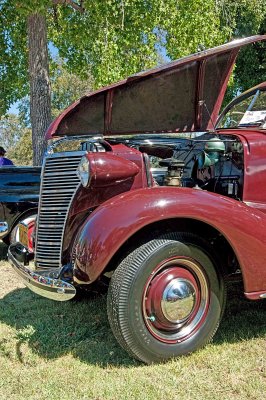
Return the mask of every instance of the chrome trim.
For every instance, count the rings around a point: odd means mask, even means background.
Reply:
[[[266,293],[263,293],[262,295],[261,293],[259,297],[262,299],[266,299]]]
[[[54,149],[61,143],[65,141],[73,141],[71,140],[79,141],[79,140],[83,142],[87,140],[97,144],[99,141],[103,140],[103,135],[79,135],[75,136],[65,136],[61,138],[55,139],[53,139],[51,143],[48,143],[48,144],[45,155],[46,156],[54,153]]]
[[[167,167],[162,167],[158,168],[154,167],[151,167],[150,169],[153,179],[158,185],[162,185],[164,184],[164,180],[167,173],[168,169]]]
[[[1,222],[0,223],[0,239],[2,239],[2,237],[6,236],[7,232],[8,234],[9,227],[7,222],[3,221]]]
[[[161,305],[162,311],[166,319],[173,323],[181,323],[188,319],[192,313],[194,309],[196,301],[196,290],[192,283],[186,279],[182,278],[178,278],[171,280],[165,288],[163,294],[161,301]]]
[[[170,340],[178,342],[183,340],[183,338],[193,333],[193,332],[204,317],[206,311],[209,305],[209,298],[210,294],[208,282],[200,264],[192,260],[180,257],[178,257],[161,265],[160,269],[156,273],[157,275],[166,267],[177,265],[189,270],[197,279],[198,289],[200,292],[199,304],[195,315],[192,319],[186,318],[178,323],[174,323],[170,320],[173,324],[173,330],[168,332],[157,328],[154,322],[157,318],[156,314],[151,316],[147,314],[145,303],[147,296],[147,289],[154,278],[153,273],[146,285],[146,291],[143,296],[143,312],[144,318],[148,326],[152,333],[159,337],[161,341]]]
[[[73,198],[81,184],[79,179],[75,173],[81,158],[87,152],[83,151],[55,153],[47,155],[44,161],[41,177],[40,197],[37,221],[36,226],[36,239],[35,264],[38,269],[57,268],[61,268],[62,246],[66,223],[69,211]]]
[[[153,185],[153,181],[150,166],[149,156],[145,153],[143,155],[143,159],[145,170],[146,177],[147,179],[147,183],[148,187],[152,187]]]
[[[36,272],[27,267],[17,260],[12,252],[18,245],[17,243],[10,246],[8,250],[8,257],[11,265],[17,274],[21,277],[24,284],[32,291],[42,296],[53,300],[62,301],[66,301],[71,299],[75,296],[76,292],[75,287],[71,284],[60,279],[55,278],[57,277],[59,272],[58,269],[53,269],[42,271]],[[28,251],[20,245],[23,253]]]

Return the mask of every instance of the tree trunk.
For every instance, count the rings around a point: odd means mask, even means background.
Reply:
[[[44,151],[46,146],[45,137],[45,132],[51,121],[51,93],[49,75],[48,53],[47,44],[47,34],[46,19],[44,15],[37,13],[29,15],[27,22],[28,28],[29,63],[30,89],[30,110],[32,130],[33,158],[33,165],[41,165]]]

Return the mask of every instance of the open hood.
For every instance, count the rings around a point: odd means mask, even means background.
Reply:
[[[147,71],[141,72],[115,84],[100,89],[80,99],[68,107],[50,126],[47,131],[46,138],[59,137],[69,135],[121,135],[135,133],[189,132],[213,129],[222,103],[229,78],[240,48],[247,44],[259,41],[266,40],[266,35],[262,35],[236,40],[221,46],[191,55]]]

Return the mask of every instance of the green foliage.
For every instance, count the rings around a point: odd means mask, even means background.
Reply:
[[[226,25],[221,26],[219,9],[215,0],[181,0],[177,2],[173,0],[168,1],[164,16],[161,24],[166,33],[166,47],[168,55],[171,59],[177,58],[194,53],[203,49],[215,46],[225,42],[231,37],[232,30]]]
[[[18,116],[10,114],[0,119],[0,144],[8,150],[9,150],[8,155],[16,165],[32,165],[32,140],[29,119],[29,97],[25,97],[20,101],[19,108],[20,112]],[[93,79],[90,76],[87,80],[82,80],[74,74],[67,71],[64,66],[61,59],[56,62],[53,62],[54,73],[51,84],[52,88],[52,114],[54,119],[57,116],[70,104],[82,96],[88,93],[92,90]]]
[[[24,134],[25,132],[25,126],[17,116],[13,114],[9,114],[8,116],[0,118],[0,145],[4,147],[7,150],[12,149],[19,141]]]
[[[85,77],[89,69],[92,73],[97,87],[101,86],[120,79],[140,70],[156,65],[157,56],[155,45],[157,38],[155,31],[157,18],[154,1],[127,0],[123,1],[110,0],[103,2],[84,1],[84,6],[87,11],[83,14],[73,13],[70,8],[62,7],[57,11],[57,23],[54,27],[52,40],[58,48],[61,57],[67,59],[69,69]]]
[[[3,115],[7,110],[11,104],[28,93],[29,89],[27,66],[27,40],[25,19],[19,14],[19,8],[15,13],[15,2],[12,0],[8,0],[0,2],[0,52],[1,56],[0,69],[0,115]]]
[[[232,30],[234,37],[245,37],[257,34],[266,34],[266,15],[265,0],[255,0],[251,1],[247,0],[220,0],[222,12],[222,23],[224,24],[228,23],[232,26]],[[226,95],[226,100],[230,100],[240,92],[256,85],[261,82],[266,80],[266,42],[262,42],[243,48],[240,52],[234,73],[234,78],[231,82]]]
[[[67,71],[65,64],[61,60],[53,61],[53,75],[51,81],[52,103],[52,117],[54,118],[58,116],[62,111],[72,103],[77,100],[82,96],[91,92],[93,85],[93,80],[92,76],[88,72],[86,79],[81,79],[75,74]]]
[[[11,159],[15,165],[32,165],[32,147],[31,130],[26,128],[25,124],[21,120],[19,117],[13,114],[10,114],[4,117],[1,117],[0,122],[0,145],[4,147],[7,151],[7,157]]]
[[[93,86],[98,87],[118,80],[144,69],[150,68],[162,61],[165,55],[172,59],[195,52],[202,48],[208,48],[222,43],[235,37],[240,37],[265,32],[266,9],[264,0],[144,0],[111,0],[99,1],[83,0],[85,12],[81,13],[75,10],[68,4],[58,5],[52,0],[2,0],[0,4],[0,49],[1,53],[0,74],[0,114],[6,112],[12,102],[22,98],[29,93],[27,65],[28,54],[27,45],[26,18],[29,14],[35,12],[46,13],[49,41],[55,45],[69,72],[78,76],[85,81],[93,76]],[[238,62],[235,81],[232,93],[251,85],[257,80],[265,79],[263,51],[257,44],[252,52],[247,51]],[[50,70],[52,83],[57,72],[52,66]],[[250,72],[255,65],[255,72],[251,77]],[[158,47],[162,52],[158,54]],[[60,103],[57,109],[61,108]]]
[[[239,56],[236,71],[236,86],[240,88],[243,91],[263,81],[266,81],[266,42],[261,43],[257,43],[244,49]],[[246,0],[242,0],[243,6],[242,8],[239,7],[237,11],[237,21],[236,30],[246,36],[255,33],[266,34],[266,12],[265,1],[263,0],[252,2]]]
[[[235,87],[243,91],[260,83],[261,82],[266,81],[266,43],[256,43],[251,47],[242,50],[238,58],[238,62],[236,68],[236,74]]]
[[[92,76],[88,74],[86,79],[82,79],[75,74],[68,71],[64,62],[60,59],[56,59],[51,62],[52,75],[51,82],[51,94],[52,116],[53,119],[57,117],[61,112],[71,104],[82,96],[92,91],[93,85],[93,80]],[[18,102],[19,116],[20,120],[28,127],[30,127],[30,99],[28,95]]]
[[[29,129],[25,129],[23,134],[18,143],[9,151],[8,155],[12,160],[15,165],[32,165],[33,155],[31,130]]]

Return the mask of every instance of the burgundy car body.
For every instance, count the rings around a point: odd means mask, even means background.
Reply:
[[[265,130],[250,128],[249,129],[217,130],[217,134],[232,134],[238,137],[243,145],[246,170],[243,197],[244,204],[231,204],[228,199],[214,198],[208,194],[204,200],[197,197],[205,197],[205,193],[189,194],[190,190],[174,189],[181,192],[173,194],[172,188],[162,188],[140,193],[133,191],[115,198],[115,204],[113,196],[92,214],[81,234],[80,254],[84,255],[78,264],[88,282],[94,281],[105,268],[112,257],[128,238],[146,225],[168,218],[188,218],[197,219],[214,227],[226,237],[235,251],[243,274],[246,296],[252,299],[258,299],[260,295],[266,291],[266,271],[262,271],[258,266],[262,265],[265,259],[266,234],[265,230],[266,218],[260,211],[266,212],[266,170],[264,161],[266,144]],[[235,59],[241,46],[266,38],[259,36],[245,39],[178,60],[156,69],[141,73],[82,98],[67,109],[52,123],[47,132],[47,139],[67,135],[93,133],[107,135],[120,135],[139,132],[145,133],[213,130],[220,108]],[[105,244],[99,249],[97,226],[105,225],[105,232],[101,232],[100,244]],[[160,214],[156,205],[163,196],[166,205]],[[175,92],[177,100],[175,104],[176,108],[172,111],[174,85],[178,85],[179,90]],[[182,110],[175,121],[175,126],[171,121],[176,110]],[[192,76],[196,79],[189,86],[187,78]],[[266,83],[250,90],[260,89],[265,89]],[[202,202],[205,207],[199,214],[199,206]],[[117,215],[113,210],[125,210]],[[246,204],[255,208],[252,213]],[[188,99],[184,103],[184,90]],[[121,122],[120,129],[114,121]],[[145,208],[145,218],[140,215]],[[90,262],[85,258],[90,253]],[[167,108],[172,114],[164,113]],[[170,78],[175,75],[175,82]],[[159,121],[154,121],[157,114]],[[95,110],[97,115],[97,123],[95,119]],[[116,238],[113,244],[112,237]],[[118,230],[122,232],[121,237]]]
[[[103,277],[113,273],[122,258],[133,249],[167,232],[188,232],[204,238],[209,244],[222,276],[242,275],[246,297],[252,300],[266,298],[266,276],[265,261],[266,239],[266,129],[266,109],[251,111],[258,97],[266,94],[266,81],[245,93],[231,103],[220,116],[215,126],[228,82],[238,51],[245,45],[266,39],[265,35],[243,39],[172,62],[164,66],[134,75],[128,79],[99,90],[82,98],[65,110],[49,127],[46,138],[54,143],[49,147],[43,168],[39,210],[37,221],[35,252],[35,271],[26,266],[29,261],[24,245],[10,246],[9,253],[11,264],[33,291],[49,298],[67,300],[73,297],[77,287],[89,287]],[[147,278],[142,298],[143,318],[151,336],[147,342],[159,338],[159,343],[188,342],[192,336],[205,329],[208,311],[213,301],[210,296],[201,294],[209,289],[202,272],[197,275],[198,260],[190,268],[190,258],[184,254],[175,276],[172,257],[166,258],[164,271],[159,264],[150,274],[158,274],[158,279]],[[190,301],[191,310],[185,314],[189,332],[179,340],[179,326],[185,324],[181,318],[176,326],[171,318],[170,305],[164,297],[170,290],[171,279],[183,283],[190,280],[185,289],[194,291]],[[156,314],[157,321],[146,313],[162,301],[162,310]],[[253,98],[247,110],[234,110],[242,100]],[[141,360],[151,362],[157,359],[138,354],[133,348],[133,353]],[[150,168],[150,162],[154,157],[162,168]],[[176,329],[174,339],[165,338],[165,330],[169,333]],[[78,141],[78,150],[71,152],[68,147]],[[174,354],[166,351],[166,359]],[[201,253],[199,261],[205,257]],[[180,136],[176,133],[187,133]]]

